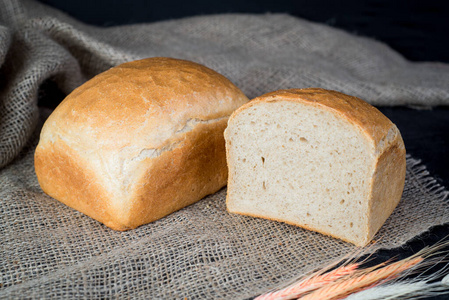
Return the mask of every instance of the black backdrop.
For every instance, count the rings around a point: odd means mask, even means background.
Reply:
[[[408,59],[414,61],[428,61],[449,63],[449,1],[424,0],[420,1],[390,0],[314,0],[277,0],[273,1],[237,0],[218,1],[196,0],[185,1],[175,0],[150,1],[140,0],[62,0],[39,0],[63,11],[77,19],[92,25],[107,26],[158,21],[198,15],[225,13],[262,13],[275,12],[286,13],[312,21],[323,23],[360,35],[368,37],[384,42]],[[421,160],[439,183],[449,188],[449,106],[444,107],[436,107],[430,110],[417,110],[405,107],[379,107],[380,110],[396,123],[402,134],[408,153]],[[436,227],[428,234],[409,243],[408,247],[392,251],[381,251],[378,255],[379,260],[396,256],[403,257],[412,253],[427,244],[431,244],[449,235],[449,225]],[[54,107],[64,97],[50,82],[44,85],[46,97],[41,97],[40,104]],[[425,299],[449,299],[444,296]]]
[[[434,61],[449,62],[449,1],[423,0],[364,0],[268,0],[261,1],[253,0],[228,0],[224,1],[194,0],[185,1],[177,0],[89,0],[39,0],[59,9],[78,19],[90,24],[104,26],[158,21],[196,15],[223,13],[258,13],[277,12],[286,13],[312,21],[323,23],[343,29],[353,33],[377,39],[386,43],[410,60],[419,61]]]

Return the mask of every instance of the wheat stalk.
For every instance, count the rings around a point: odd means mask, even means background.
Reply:
[[[355,263],[337,268],[329,272],[322,274],[321,272],[317,272],[306,278],[284,289],[275,292],[271,292],[260,296],[254,299],[257,300],[280,300],[295,299],[300,295],[317,289],[334,281],[343,277],[351,274],[358,268],[359,264]]]
[[[420,256],[414,257],[412,257],[396,262],[373,271],[367,270],[362,270],[350,278],[336,281],[310,293],[299,299],[304,300],[309,300],[313,299],[328,300],[340,299],[350,294],[376,285],[387,281],[393,279],[401,273],[415,266],[424,260],[424,258]]]
[[[309,275],[300,277],[292,284],[280,290],[269,292],[254,299],[257,300],[317,299],[330,300],[341,299],[349,295],[361,294],[358,299],[363,299],[369,295],[368,299],[382,299],[375,296],[381,292],[385,295],[391,294],[392,296],[384,299],[394,299],[394,295],[399,296],[407,295],[408,299],[416,298],[438,292],[449,293],[449,274],[442,282],[427,284],[431,281],[448,272],[449,264],[439,271],[429,276],[425,275],[425,271],[412,280],[400,279],[408,275],[407,270],[417,270],[416,266],[431,268],[435,265],[447,261],[448,252],[442,249],[449,246],[449,242],[441,241],[430,247],[426,247],[410,257],[394,263],[387,261],[372,267],[360,269],[364,261],[355,262],[357,257],[362,253],[363,249],[354,252],[324,268]],[[415,291],[421,286],[426,289],[421,294]],[[362,293],[371,289],[374,293]],[[397,281],[392,284],[393,278]]]

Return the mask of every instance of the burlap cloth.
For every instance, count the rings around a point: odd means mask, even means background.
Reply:
[[[90,77],[118,63],[153,56],[169,56],[187,59],[207,65],[228,77],[251,98],[266,92],[282,88],[314,86],[337,90],[360,97],[376,105],[411,105],[430,106],[449,103],[449,66],[435,63],[411,63],[381,43],[285,15],[227,15],[205,16],[157,23],[106,28],[97,28],[80,23],[61,13],[36,2],[5,0],[0,2],[0,141],[0,254],[0,298],[165,298],[214,298],[241,299],[254,296],[301,273],[348,253],[355,248],[346,243],[292,226],[265,220],[228,214],[225,210],[225,189],[161,220],[128,232],[116,232],[44,195],[34,177],[33,152],[45,114],[40,114],[37,105],[38,90],[45,80],[54,81],[65,94]],[[408,157],[406,188],[401,203],[376,237],[377,245],[371,249],[397,247],[433,226],[449,222],[448,192],[436,184],[418,161]]]

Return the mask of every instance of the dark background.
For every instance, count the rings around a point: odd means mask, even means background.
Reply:
[[[39,0],[63,11],[79,20],[89,24],[101,26],[112,26],[135,23],[152,22],[198,15],[225,13],[285,13],[309,20],[330,25],[358,35],[369,37],[385,43],[408,59],[414,61],[425,61],[449,63],[449,1],[417,1],[373,0],[369,1],[293,0],[260,1],[252,0],[232,0],[216,2],[203,0],[177,1],[171,0],[156,1],[133,0],[99,0],[83,1]],[[418,110],[406,107],[377,107],[398,126],[404,139],[407,152],[416,158],[420,158],[439,184],[449,187],[449,107],[445,106],[424,110]],[[377,255],[379,260],[395,256],[406,256],[421,248],[426,244],[433,244],[449,235],[449,225],[434,227],[431,232],[409,243],[407,247],[393,251],[382,251]],[[63,96],[53,91],[55,101],[61,101]],[[426,299],[449,299],[443,296]],[[48,89],[55,88],[49,83]],[[43,103],[49,99],[43,99]]]
[[[386,43],[409,59],[419,61],[434,61],[449,62],[449,52],[447,48],[449,44],[449,1],[422,0],[418,1],[394,0],[334,0],[274,0],[270,1],[242,0],[213,1],[201,0],[182,1],[178,0],[92,0],[88,1],[84,0],[39,0],[42,2],[59,9],[80,20],[93,25],[108,26],[166,20],[198,15],[225,13],[286,13],[312,21],[323,23],[346,30],[353,33],[377,39]]]

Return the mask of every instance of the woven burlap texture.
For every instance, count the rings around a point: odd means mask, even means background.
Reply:
[[[148,24],[103,28],[88,26],[44,5],[31,1],[3,0],[0,4],[0,143],[0,252],[0,298],[121,298],[142,299],[203,298],[244,299],[258,294],[291,278],[354,250],[349,244],[292,226],[265,220],[228,214],[225,209],[225,189],[161,220],[128,232],[116,232],[46,196],[40,188],[34,174],[33,155],[43,117],[37,106],[38,91],[44,81],[51,80],[66,94],[94,75],[122,62],[153,56],[167,56],[187,59],[207,65],[228,77],[251,98],[281,88],[323,87],[358,96],[374,104],[383,105],[413,105],[430,106],[449,103],[449,66],[441,64],[409,62],[383,44],[322,25],[312,23],[286,15],[228,15],[206,16]],[[396,247],[433,226],[449,222],[447,192],[437,185],[415,159],[408,158],[407,180],[403,200],[376,237],[377,246],[370,249]]]
[[[330,262],[354,250],[355,246],[330,237],[278,222],[230,214],[225,209],[225,189],[163,219],[128,232],[116,232],[44,194],[40,188],[34,173],[33,156],[39,130],[38,126],[30,144],[14,162],[0,171],[0,234],[2,241],[0,248],[0,298],[15,299],[19,298],[104,299],[114,298],[137,299],[231,299],[247,299],[285,282],[298,275]],[[423,167],[415,160],[409,157],[407,161],[407,174],[404,194],[400,204],[375,237],[377,244],[366,251],[371,252],[377,249],[397,247],[435,225],[449,222],[448,192],[436,184]]]

